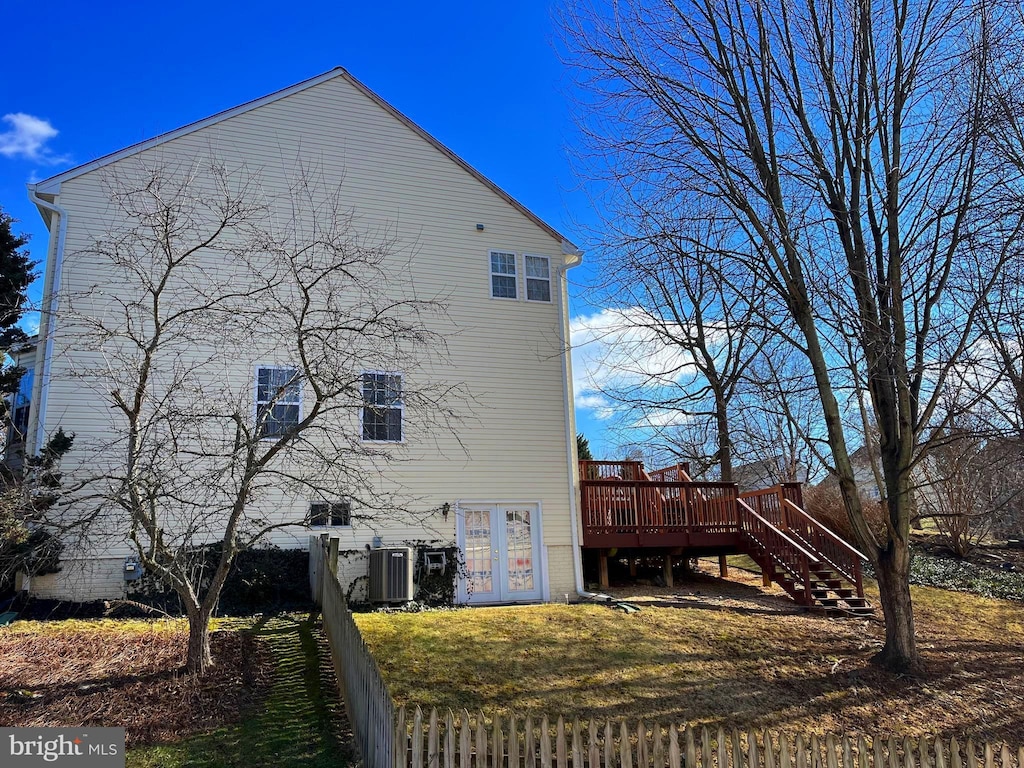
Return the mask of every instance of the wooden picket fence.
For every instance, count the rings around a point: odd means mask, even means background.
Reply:
[[[423,712],[417,707],[411,717],[403,710],[397,711],[394,768],[1024,768],[1024,747],[1014,753],[1007,745],[976,744],[970,739],[961,744],[957,739],[829,736],[792,739],[784,733],[731,731],[655,725],[650,727],[641,722],[631,724],[623,720],[603,722],[541,718],[486,718],[483,713]]]
[[[310,538],[310,583],[314,599],[321,608],[324,628],[330,648],[333,663],[354,735],[366,768],[390,768],[394,765],[395,705],[377,665],[365,643],[348,608],[343,590],[337,578],[338,546],[337,539],[330,540],[325,536]]]
[[[487,717],[484,713],[423,711],[418,706],[411,715],[396,706],[374,660],[356,626],[337,577],[338,543],[323,536],[310,538],[309,578],[313,597],[322,610],[324,628],[349,718],[366,768],[1024,768],[1024,746],[1014,751],[1008,746],[924,737],[916,739],[872,736],[791,737],[781,732],[695,729],[690,726],[650,724],[621,720],[605,721],[539,717]]]

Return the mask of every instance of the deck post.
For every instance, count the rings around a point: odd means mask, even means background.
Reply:
[[[637,557],[632,556],[628,558],[629,568],[629,573],[631,578],[635,579],[637,576]]]
[[[771,585],[772,581],[771,576],[771,567],[772,567],[770,558],[766,556],[763,563],[758,563],[761,567],[762,577],[762,583],[763,587],[767,587]]]
[[[724,555],[719,555],[719,565],[720,577],[725,578],[729,577],[729,569],[728,565],[727,556],[723,554]]]
[[[673,556],[670,554],[664,554],[663,576],[666,586],[670,588],[674,586],[673,575]]]
[[[608,549],[601,549],[599,552],[599,584],[601,588],[609,588],[608,558]]]

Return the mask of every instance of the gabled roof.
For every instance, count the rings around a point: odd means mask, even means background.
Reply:
[[[282,99],[335,78],[341,77],[456,163],[471,175],[553,237],[563,242],[563,252],[568,253],[576,252],[576,247],[564,236],[482,174],[421,127],[341,67],[337,67],[329,71],[262,97],[245,103],[109,154],[51,177],[32,186],[37,194],[48,195],[59,194],[61,183],[98,169],[148,149]]]

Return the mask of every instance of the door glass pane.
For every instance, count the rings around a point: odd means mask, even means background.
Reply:
[[[474,593],[489,593],[494,591],[493,578],[491,519],[491,510],[465,510],[466,543],[466,565],[468,573],[468,587],[470,596]]]
[[[533,554],[531,520],[530,511],[509,509],[505,511],[506,523],[506,534],[508,573],[508,587],[510,591],[531,591],[534,587]]]

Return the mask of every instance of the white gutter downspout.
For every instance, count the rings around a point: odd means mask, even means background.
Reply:
[[[577,509],[578,462],[576,448],[576,438],[571,369],[571,339],[568,306],[567,271],[583,262],[583,252],[563,240],[563,254],[572,257],[561,266],[561,289],[559,295],[562,313],[562,371],[566,387],[565,416],[567,447],[567,460],[570,469],[569,478],[569,500],[574,573],[577,596],[590,600],[611,600],[607,595],[586,591],[583,577],[582,560]]]
[[[59,291],[67,228],[67,212],[61,206],[44,200],[38,196],[35,185],[29,184],[28,188],[29,198],[37,206],[47,210],[59,217],[57,236],[52,258],[48,258],[44,280],[43,299],[41,311],[39,346],[36,358],[36,378],[31,396],[33,405],[35,429],[28,434],[31,441],[26,447],[28,455],[38,455],[45,442],[45,417],[50,379],[50,372],[53,350],[53,333],[55,325]],[[47,225],[52,237],[52,216]]]

